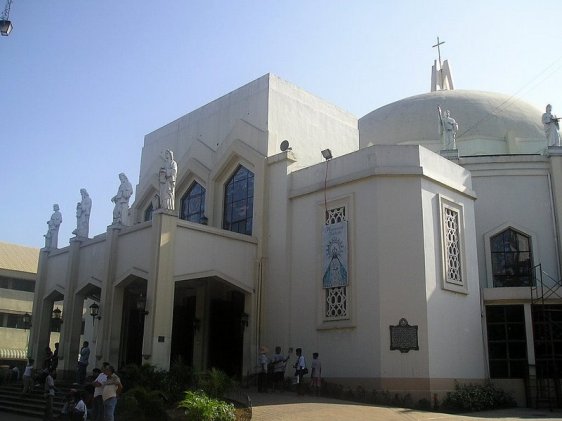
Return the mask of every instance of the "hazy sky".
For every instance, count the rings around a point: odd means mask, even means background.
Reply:
[[[542,109],[551,101],[555,112],[562,113],[562,2],[472,0],[468,1],[298,0],[209,0],[201,1],[179,0],[13,0],[10,16],[14,29],[10,36],[0,38],[0,143],[2,147],[0,174],[0,241],[42,247],[53,203],[59,203],[64,220],[59,233],[59,247],[65,247],[76,225],[75,210],[82,186],[88,190],[93,202],[89,236],[103,233],[112,220],[112,198],[119,184],[118,173],[125,172],[136,187],[144,135],[191,111],[267,73],[272,73],[360,117],[387,103],[429,91],[431,66],[438,53],[433,46],[438,35],[443,42],[442,56],[450,61],[456,88],[501,92],[524,99]]]

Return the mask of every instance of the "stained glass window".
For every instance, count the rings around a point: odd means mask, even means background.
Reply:
[[[181,205],[180,218],[192,222],[201,223],[203,217],[205,212],[205,198],[206,190],[198,182],[194,182],[188,190],[181,200]]]
[[[511,228],[509,228],[490,238],[492,269],[493,281],[494,287],[512,287],[531,286],[532,282],[532,254],[530,237],[522,233]]]
[[[248,235],[252,235],[253,213],[254,187],[254,174],[243,166],[241,164],[227,183],[225,189],[223,223],[223,228],[227,230]]]

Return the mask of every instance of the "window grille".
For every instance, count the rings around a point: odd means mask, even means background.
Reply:
[[[446,281],[461,285],[463,284],[461,263],[461,248],[459,222],[459,212],[453,209],[447,207],[445,208],[444,217],[445,245],[446,263]]]
[[[326,320],[334,320],[343,319],[348,317],[348,300],[347,298],[348,288],[344,286],[342,287],[327,288],[323,289],[325,296],[325,316]],[[328,225],[339,223],[347,220],[345,206],[326,210],[326,217],[325,224]]]

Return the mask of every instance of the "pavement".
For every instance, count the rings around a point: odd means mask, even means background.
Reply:
[[[551,412],[547,409],[514,408],[458,415],[454,415],[436,412],[429,412],[403,408],[370,405],[340,400],[309,396],[300,397],[293,393],[264,393],[249,392],[253,407],[252,421],[287,421],[291,420],[308,421],[367,421],[371,420],[392,421],[485,421],[493,420],[514,421],[528,420],[557,421],[562,420],[562,410],[558,409]]]
[[[513,421],[562,421],[562,409],[551,411],[546,409],[514,408],[458,415],[454,415],[437,412],[429,412],[403,408],[370,405],[346,401],[306,395],[302,397],[290,392],[261,394],[250,390],[249,394],[253,407],[252,421],[371,421],[488,421],[492,420]],[[0,412],[0,421],[38,421],[40,418],[12,414],[7,412]]]

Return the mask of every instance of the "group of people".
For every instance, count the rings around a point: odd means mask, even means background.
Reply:
[[[102,369],[94,368],[91,377],[86,377],[88,362],[90,354],[89,343],[85,341],[80,350],[77,368],[75,388],[71,389],[68,394],[59,419],[74,421],[82,421],[88,419],[95,421],[113,421],[118,396],[123,388],[121,381],[115,372],[114,367],[107,362],[102,363]],[[58,343],[55,343],[55,353],[48,346],[45,350],[45,355],[40,373],[37,377],[33,377],[34,360],[29,358],[22,377],[23,381],[23,395],[31,393],[34,386],[43,388],[46,403],[45,410],[45,420],[55,420],[53,413],[53,401],[56,390],[55,386],[56,370],[58,362]]]
[[[285,390],[285,377],[286,367],[292,353],[292,348],[289,349],[287,357],[284,355],[280,346],[276,346],[274,354],[270,357],[267,355],[269,351],[267,347],[263,346],[259,348],[257,376],[258,374],[258,392],[263,393],[267,393],[270,385],[273,391],[279,390],[281,391]],[[302,348],[296,348],[295,353],[296,359],[293,365],[294,370],[293,382],[296,386],[297,394],[304,395],[305,388],[303,378],[309,371],[306,364],[306,360],[302,352]],[[313,393],[319,395],[321,386],[321,363],[319,359],[319,353],[315,352],[312,359],[310,372],[311,378],[311,385]]]

